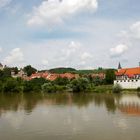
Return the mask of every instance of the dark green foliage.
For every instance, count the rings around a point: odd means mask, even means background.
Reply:
[[[44,83],[42,86],[42,91],[45,93],[51,93],[62,92],[66,90],[66,86],[60,85],[55,85],[50,82],[48,83]]]
[[[0,92],[4,91],[3,90],[3,84],[1,80],[0,82]]]
[[[117,85],[114,85],[113,89],[113,93],[121,93],[122,89],[122,88],[119,84],[115,84]]]
[[[77,70],[76,73],[79,74],[84,75],[87,74],[85,75],[96,73],[105,73],[106,71],[107,70],[100,67],[98,69],[90,70]]]
[[[42,85],[42,91],[45,93],[51,93],[56,91],[55,86],[50,82],[51,83],[46,83]]]
[[[32,92],[33,90],[33,84],[29,81],[24,81],[23,88],[23,92]]]
[[[46,82],[47,82],[45,79],[41,78],[37,78],[35,79],[34,79],[30,81],[24,81],[23,88],[23,92],[30,92],[34,91],[38,92],[41,91],[41,86]]]
[[[69,79],[67,78],[63,78],[59,77],[54,81],[52,82],[56,85],[65,85],[69,84]]]
[[[14,67],[10,69],[16,73],[14,74],[18,74],[18,68],[17,67]]]
[[[4,68],[1,74],[2,74],[2,77],[0,78],[6,78],[11,77],[11,68]]]
[[[113,69],[109,69],[107,70],[106,71],[106,76],[105,80],[106,84],[113,84],[114,81],[116,77],[115,74],[115,70]]]
[[[94,78],[93,79],[93,84],[96,86],[103,85],[104,83],[104,79],[98,78],[100,77],[96,77]]]
[[[137,91],[140,92],[140,87],[139,88],[138,86]]]
[[[70,73],[73,72],[71,73],[76,72],[76,69],[72,68],[53,68],[55,69],[50,69],[49,72],[54,73],[61,74],[66,73]]]
[[[73,87],[71,87],[74,93],[75,92],[79,92],[86,91],[88,88],[90,83],[88,79],[86,78],[77,78],[79,79],[75,79],[71,82],[71,86]]]
[[[8,78],[3,86],[3,92],[20,92],[21,91],[21,87],[16,79],[10,78],[9,79]]]
[[[27,72],[27,76],[30,76],[37,71],[37,70],[30,65],[27,66],[23,68],[25,69],[23,69],[26,74]]]

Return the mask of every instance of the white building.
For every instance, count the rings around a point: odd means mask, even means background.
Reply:
[[[140,87],[140,67],[132,68],[126,68],[122,69],[119,65],[119,68],[117,72],[116,73],[116,80],[114,81],[114,85],[117,84],[118,84],[124,89],[138,89],[136,88]]]

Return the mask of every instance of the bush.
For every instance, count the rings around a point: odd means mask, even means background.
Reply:
[[[59,77],[54,81],[52,82],[56,85],[62,85],[60,86],[65,85],[69,84],[69,79],[67,78],[63,78]]]
[[[80,78],[72,80],[71,85],[73,87],[71,87],[74,93],[75,92],[80,92],[87,91],[89,87],[90,82],[89,81],[87,78]]]
[[[122,89],[122,88],[119,84],[115,84],[117,85],[114,85],[113,89],[113,93],[121,93]]]
[[[140,92],[140,87],[139,88],[138,86],[137,91]]]
[[[29,92],[33,91],[33,84],[32,86],[31,82],[27,81],[25,81],[23,85],[23,92]]]
[[[4,91],[3,90],[3,84],[0,80],[0,92]]]
[[[56,90],[55,86],[51,83],[44,83],[42,86],[42,91],[46,93],[49,93],[56,92]]]
[[[17,81],[18,80],[10,78],[8,79],[7,80],[3,87],[3,91],[6,92],[20,92],[21,91],[21,87]]]

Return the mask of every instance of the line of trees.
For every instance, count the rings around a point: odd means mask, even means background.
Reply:
[[[58,78],[54,81],[49,81],[45,79],[41,78],[34,79],[29,81],[26,81],[20,78],[12,78],[11,75],[11,69],[18,73],[18,69],[16,68],[6,68],[2,71],[0,71],[0,92],[40,92],[49,92],[49,93],[66,91],[79,92],[85,92],[94,90],[97,86],[113,84],[114,78],[115,80],[115,71],[112,69],[106,70],[106,77],[105,79],[101,79],[97,77],[95,78],[94,78],[89,75],[80,76],[78,79],[72,79],[70,80],[66,78]],[[26,71],[28,76],[37,71],[37,70],[33,68],[30,66],[26,66],[24,69],[24,71]]]

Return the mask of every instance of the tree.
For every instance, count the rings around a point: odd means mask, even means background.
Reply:
[[[21,91],[21,87],[16,79],[10,78],[8,78],[5,83],[3,87],[3,91],[6,92],[20,92]]]
[[[11,68],[7,68],[7,67],[3,69],[3,76],[4,78],[11,77]]]
[[[46,93],[51,93],[56,91],[55,86],[50,82],[48,83],[44,83],[42,86],[42,91]]]
[[[33,90],[33,86],[30,81],[24,81],[23,88],[23,92],[32,92]]]
[[[58,77],[53,83],[57,85],[65,85],[69,84],[69,79],[65,77],[65,78]]]
[[[86,91],[88,88],[90,84],[89,80],[86,78],[80,78],[72,80],[71,85],[73,87],[71,87],[74,93],[75,92],[79,92]]]
[[[107,70],[106,71],[106,76],[105,80],[106,84],[113,84],[114,81],[116,77],[115,74],[115,70],[113,69],[109,69]]]
[[[26,74],[27,72],[27,76],[30,76],[37,71],[37,70],[30,65],[27,66],[23,68],[23,69]]]
[[[14,67],[10,69],[16,73],[14,74],[18,74],[18,68],[17,67]]]
[[[117,84],[113,86],[113,93],[120,93],[122,91],[122,87],[118,84]]]

